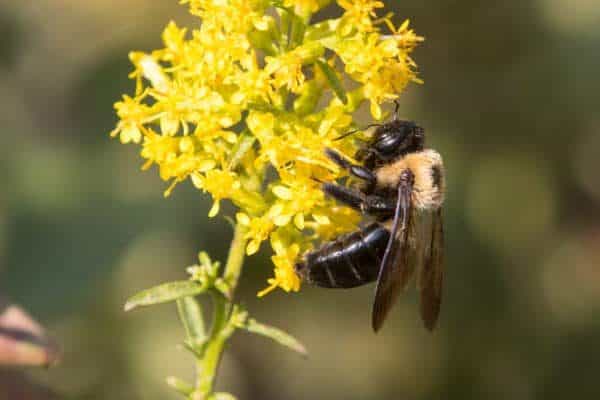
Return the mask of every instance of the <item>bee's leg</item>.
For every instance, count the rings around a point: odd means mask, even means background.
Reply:
[[[354,176],[365,181],[367,183],[366,192],[371,192],[376,184],[376,176],[372,171],[365,167],[358,165],[353,164],[347,160],[340,154],[333,149],[327,148],[325,151],[327,157],[332,161],[342,168],[347,170]]]
[[[394,214],[396,202],[394,199],[390,199],[380,196],[371,195],[367,196],[360,192],[340,185],[329,183],[324,183],[322,187],[324,192],[334,198],[338,201],[358,211],[375,216],[390,216]]]
[[[344,186],[339,185],[330,183],[324,183],[322,186],[323,191],[338,201],[358,211],[362,211],[362,205],[364,201],[365,197],[362,193],[356,190],[348,188]]]
[[[392,198],[388,198],[374,195],[370,195],[365,197],[363,202],[361,206],[363,212],[371,215],[378,216],[393,216],[395,211],[396,205],[396,200]]]

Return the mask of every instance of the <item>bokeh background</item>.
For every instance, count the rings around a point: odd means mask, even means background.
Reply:
[[[306,288],[298,294],[275,293],[260,301],[255,296],[272,272],[266,251],[248,260],[239,295],[256,318],[292,331],[310,350],[307,361],[265,340],[239,333],[225,355],[219,386],[245,399],[533,399],[600,398],[600,77],[600,3],[593,0],[509,0],[497,1],[404,0],[386,2],[401,18],[409,18],[427,41],[414,54],[427,84],[409,89],[402,99],[402,115],[420,122],[427,129],[429,144],[444,154],[449,182],[446,211],[448,273],[440,328],[432,335],[421,328],[414,293],[402,297],[382,332],[374,336],[369,325],[372,287],[340,292]],[[0,371],[0,375],[18,374],[66,399],[177,399],[164,382],[166,375],[192,376],[192,359],[178,346],[183,336],[171,304],[124,315],[123,300],[136,291],[169,279],[180,279],[200,248],[223,260],[232,231],[224,218],[208,221],[209,200],[188,185],[180,185],[168,200],[161,197],[165,186],[154,172],[142,172],[136,146],[122,146],[107,136],[116,121],[111,104],[133,88],[127,54],[130,49],[149,50],[160,46],[160,33],[170,17],[182,24],[196,23],[176,1],[38,0],[33,2],[0,0],[0,292],[27,308],[63,346],[63,364],[50,370]]]

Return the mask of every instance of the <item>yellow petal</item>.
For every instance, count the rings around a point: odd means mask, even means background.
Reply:
[[[272,188],[273,193],[278,197],[285,200],[291,200],[292,198],[292,192],[288,187],[280,185],[277,185]]]
[[[220,202],[219,200],[215,200],[208,214],[209,218],[213,218],[214,217],[218,214],[220,207]]]
[[[173,136],[177,133],[179,126],[179,122],[176,118],[171,118],[168,113],[166,113],[160,118],[160,122],[161,132],[165,135],[169,136]]]
[[[330,220],[328,216],[318,214],[314,214],[312,215],[314,220],[321,225],[328,225],[330,224]]]
[[[198,171],[204,173],[211,170],[216,166],[216,162],[213,160],[203,160],[199,162],[198,167]],[[193,180],[193,175],[192,178]]]
[[[174,180],[166,190],[164,191],[163,196],[166,198],[170,196],[173,190],[178,182],[178,180]]]
[[[399,28],[398,31],[401,32],[407,29],[410,23],[410,19],[406,19]]]
[[[248,244],[246,250],[247,255],[252,255],[256,253],[259,250],[260,246],[260,242],[257,240],[251,240]]]
[[[379,105],[375,101],[371,101],[370,104],[370,111],[372,115],[376,120],[380,120],[382,117],[382,111]]]
[[[179,151],[183,153],[189,152],[193,152],[195,148],[194,143],[194,141],[189,137],[182,137],[179,142]]]
[[[204,177],[201,175],[197,173],[194,173],[191,175],[191,179],[194,186],[199,189],[203,189],[204,187],[203,181]]]
[[[248,215],[240,212],[236,214],[236,219],[239,224],[246,226],[250,225],[250,219]]]
[[[144,55],[139,58],[138,66],[142,73],[144,77],[149,80],[154,88],[161,92],[166,93],[169,89],[170,83],[168,78],[163,71],[161,66],[152,56],[148,55]]]
[[[274,218],[281,214],[281,211],[282,213],[284,207],[283,206],[281,203],[277,203],[272,206],[267,214],[269,217]]]
[[[131,142],[136,143],[140,143],[142,135],[137,125],[133,123],[129,123],[122,129],[120,135],[120,139],[121,143],[125,144]]]
[[[271,284],[266,288],[259,292],[256,296],[260,298],[263,297],[267,294],[271,292],[275,289],[277,288],[277,284],[275,280],[273,279],[269,279],[270,280],[267,282]]]
[[[276,226],[283,226],[287,225],[290,221],[291,219],[291,215],[287,214],[288,215],[283,214],[285,215],[279,215],[273,219],[275,220],[273,221]]]
[[[298,214],[296,214],[294,218],[294,223],[297,228],[301,230],[303,230],[305,226],[304,214],[300,213]]]

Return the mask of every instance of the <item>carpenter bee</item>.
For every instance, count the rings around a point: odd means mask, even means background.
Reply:
[[[334,183],[323,183],[322,190],[338,201],[361,212],[370,219],[360,230],[341,236],[304,255],[302,260],[295,265],[296,273],[308,283],[327,288],[350,288],[377,281],[372,312],[372,327],[376,333],[381,327],[399,292],[405,288],[413,275],[417,270],[417,285],[420,292],[420,314],[427,330],[433,330],[439,316],[444,272],[443,259],[443,234],[442,205],[444,200],[445,182],[443,163],[440,154],[424,147],[424,130],[413,122],[398,119],[398,103],[393,119],[377,127],[372,136],[354,157],[361,164],[354,164],[332,149],[326,149],[327,158],[363,182],[357,189]]]

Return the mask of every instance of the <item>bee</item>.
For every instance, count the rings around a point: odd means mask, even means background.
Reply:
[[[444,248],[442,206],[444,201],[445,181],[442,158],[438,152],[424,147],[425,137],[424,130],[413,122],[402,120],[398,117],[398,103],[396,109],[393,119],[377,127],[372,136],[354,157],[360,164],[354,164],[332,149],[326,148],[326,156],[337,165],[362,182],[358,188],[347,187],[336,183],[322,183],[322,190],[339,202],[359,211],[372,220],[359,230],[341,236],[304,255],[302,260],[295,265],[296,273],[307,283],[328,288],[351,288],[377,281],[372,311],[372,328],[376,332],[380,329],[398,295],[408,284],[417,270],[417,285],[420,292],[420,314],[426,328],[431,331],[435,327],[440,311],[444,270],[443,254]]]

